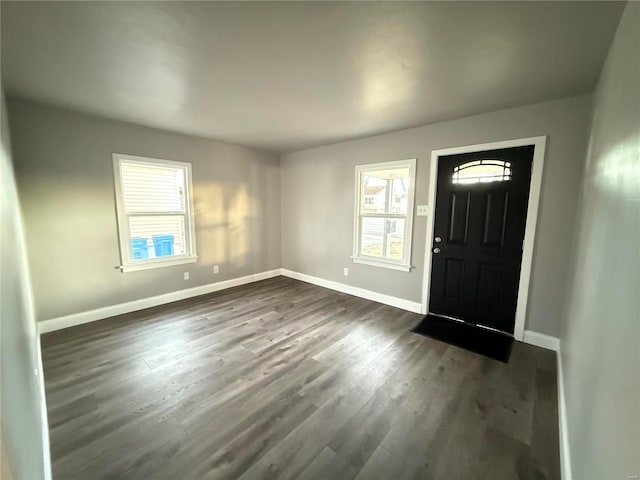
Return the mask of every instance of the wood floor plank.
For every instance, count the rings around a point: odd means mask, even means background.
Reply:
[[[425,479],[424,465],[419,457],[396,454],[386,449],[383,445],[379,445],[369,460],[357,475],[356,480],[389,480],[393,479],[412,480]]]
[[[275,278],[44,335],[42,341],[54,480],[131,479],[333,479],[541,479],[559,479],[558,428],[555,359],[552,353],[516,342],[508,365],[409,332],[422,316],[284,277]]]
[[[531,456],[529,469],[532,473],[532,478],[543,480],[560,480],[560,467],[559,458],[556,454],[559,450],[559,439],[557,435],[555,426],[558,425],[557,396],[557,383],[554,372],[541,368],[536,370],[534,407],[531,446]]]
[[[299,476],[306,480],[351,480],[357,475],[357,470],[337,456],[330,448],[326,447],[319,454]]]
[[[358,412],[376,392],[367,386],[363,386],[355,382],[337,394],[304,421],[274,448],[241,476],[241,480],[258,479],[273,479],[284,480],[300,478],[299,476],[322,450],[334,435],[341,429],[345,422]]]

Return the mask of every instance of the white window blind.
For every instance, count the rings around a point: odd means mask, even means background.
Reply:
[[[190,164],[186,163],[114,154],[114,165],[122,270],[129,271],[195,261],[195,240],[192,213]]]
[[[138,164],[124,161],[121,165],[121,172],[124,206],[126,213],[158,212],[172,212],[185,213],[184,190],[184,170],[180,168]]]

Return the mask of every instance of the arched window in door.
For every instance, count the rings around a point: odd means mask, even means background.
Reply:
[[[511,163],[494,159],[483,159],[469,162],[453,167],[452,184],[466,184],[485,183],[507,181],[511,180]]]

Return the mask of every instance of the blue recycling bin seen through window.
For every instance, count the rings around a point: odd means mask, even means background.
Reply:
[[[134,260],[145,259],[149,258],[148,246],[146,238],[132,238],[131,245],[132,243],[132,255]]]
[[[155,252],[155,257],[168,256],[174,256],[174,235],[153,235],[153,240]]]

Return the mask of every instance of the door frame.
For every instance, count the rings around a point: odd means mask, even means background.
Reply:
[[[431,158],[429,182],[429,196],[424,267],[423,272],[423,286],[421,308],[423,314],[428,314],[428,309],[430,292],[432,255],[431,249],[434,229],[436,190],[439,157],[443,156],[533,145],[534,149],[523,249],[515,318],[514,339],[523,341],[530,285],[530,281],[541,190],[543,169],[546,147],[547,135],[517,139],[434,150],[431,153]]]

